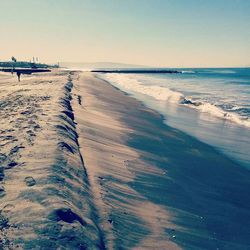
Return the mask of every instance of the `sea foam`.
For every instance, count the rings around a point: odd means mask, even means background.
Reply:
[[[230,112],[222,109],[222,108],[208,102],[200,101],[196,101],[192,100],[192,97],[187,97],[183,94],[177,91],[172,90],[166,87],[153,85],[147,85],[143,82],[137,79],[135,75],[130,75],[130,76],[122,74],[112,73],[108,73],[110,74],[101,75],[101,78],[103,78],[122,90],[127,92],[136,94],[137,93],[146,95],[159,101],[174,103],[179,105],[183,105],[197,110],[197,111],[211,115],[215,117],[233,122],[243,126],[250,127],[250,121],[247,117],[242,117],[238,114],[233,111],[233,107]]]
[[[112,74],[107,74],[105,75],[105,79],[107,80],[118,87],[122,88],[124,90],[128,90],[142,94],[147,95],[156,99],[157,100],[162,101],[166,101],[175,103],[179,103],[184,98],[183,94],[180,93],[161,86],[144,85],[138,80],[134,78],[129,77],[126,75],[120,74],[116,74],[110,73]]]

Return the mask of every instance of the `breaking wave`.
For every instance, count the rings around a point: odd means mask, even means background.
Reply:
[[[231,110],[224,110],[223,108],[208,102],[200,101],[196,101],[192,100],[192,97],[186,97],[181,93],[177,91],[172,90],[166,87],[151,85],[147,85],[139,81],[139,80],[127,75],[121,74],[111,73],[100,76],[112,84],[124,91],[146,95],[159,101],[169,102],[190,107],[195,109],[200,112],[209,114],[218,118],[231,121],[244,126],[250,127],[250,120],[246,117],[242,116],[234,111],[240,109],[234,106],[229,109]]]

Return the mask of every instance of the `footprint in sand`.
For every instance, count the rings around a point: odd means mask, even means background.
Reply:
[[[26,184],[26,185],[30,187],[30,186],[34,186],[36,183],[35,179],[33,177],[29,176],[30,177],[26,177],[24,180]]]
[[[75,213],[69,208],[59,208],[61,209],[57,209],[50,214],[49,217],[50,220],[59,221],[63,221],[69,223],[75,223],[73,222],[78,221],[82,226],[86,226],[87,225],[86,221],[81,218],[80,216]]]
[[[11,155],[18,153],[19,149],[19,148],[20,147],[16,146],[12,148],[10,152],[10,156]]]
[[[20,149],[23,149],[25,147],[21,146],[16,146],[12,148],[9,154],[10,156],[18,153]]]
[[[4,154],[0,153],[0,163],[3,163],[7,158],[8,157]]]
[[[18,163],[14,161],[10,162],[5,168],[6,169],[10,169],[18,165]]]
[[[0,198],[3,198],[6,194],[4,187],[0,186]]]
[[[4,178],[4,168],[2,167],[0,167],[0,180],[1,182]]]
[[[8,213],[13,209],[16,207],[12,204],[8,204],[4,206],[2,210],[3,213]]]

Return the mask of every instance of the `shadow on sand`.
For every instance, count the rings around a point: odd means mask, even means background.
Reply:
[[[173,231],[166,229],[166,233],[179,245],[187,249],[249,249],[250,241],[249,237],[250,233],[250,171],[244,168],[231,160],[211,147],[179,131],[166,126],[161,118],[144,111],[139,112],[129,108],[125,122],[136,132],[129,136],[127,143],[131,147],[137,150],[141,153],[141,159],[163,170],[162,176],[155,177],[148,173],[137,173],[135,180],[130,185],[142,195],[154,203],[165,206],[175,214],[171,221],[179,228]]]

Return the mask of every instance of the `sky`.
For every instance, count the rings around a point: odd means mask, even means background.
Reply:
[[[33,56],[39,57],[41,62],[115,62],[162,67],[217,67],[250,66],[250,0],[58,0],[0,0],[0,60],[6,60],[13,56],[20,60],[30,60]]]

